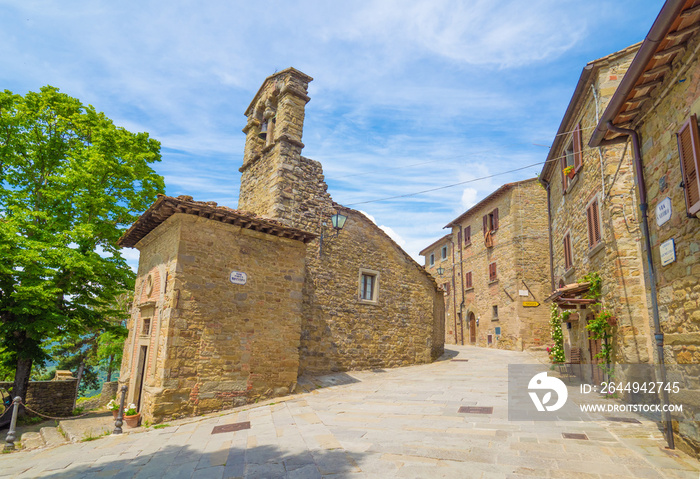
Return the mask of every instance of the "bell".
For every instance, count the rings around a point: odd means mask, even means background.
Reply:
[[[264,119],[261,125],[261,128],[258,137],[263,140],[266,140],[267,134],[267,129],[268,123],[266,119]]]

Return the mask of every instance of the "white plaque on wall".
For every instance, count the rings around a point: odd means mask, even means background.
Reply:
[[[231,283],[239,285],[245,285],[247,282],[247,276],[245,272],[241,272],[233,271],[230,274],[230,279]]]
[[[676,260],[675,248],[674,239],[670,239],[660,244],[660,252],[661,262],[662,266],[668,265]]]
[[[660,226],[667,222],[671,218],[672,212],[672,207],[671,198],[667,197],[656,206],[656,218],[657,226]]]
[[[525,297],[529,296],[528,290],[519,290],[519,296],[523,296]]]

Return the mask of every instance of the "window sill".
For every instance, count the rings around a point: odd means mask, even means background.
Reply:
[[[474,291],[474,287],[472,286],[473,287],[465,288],[465,293],[468,292]]]
[[[378,302],[375,300],[370,300],[358,299],[358,303],[360,304],[369,305],[377,305]]]
[[[467,243],[465,243],[464,247],[465,249],[471,246],[472,245],[471,241]]]
[[[492,318],[491,320],[492,322],[497,321],[499,321],[499,319],[497,316],[496,318]]]
[[[488,282],[488,285],[490,285],[498,283],[499,280],[497,279],[493,280],[492,280]]]
[[[605,244],[601,239],[601,241],[590,249],[589,249],[588,253],[588,257],[590,258],[594,256],[599,252],[604,249],[605,245]]]

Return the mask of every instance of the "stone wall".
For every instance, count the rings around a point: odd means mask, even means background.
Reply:
[[[684,57],[674,62],[674,70],[666,76],[666,83],[653,90],[651,99],[646,102],[643,112],[644,121],[638,128],[642,152],[645,180],[648,194],[649,222],[652,254],[657,280],[659,310],[661,326],[665,341],[664,352],[665,362],[672,364],[700,364],[700,219],[687,216],[683,187],[679,187],[682,180],[676,134],[692,114],[700,116],[700,62],[696,53],[700,44],[700,37],[696,33],[690,41]],[[677,445],[696,455],[700,454],[700,424],[697,420],[700,409],[700,380],[696,374],[684,378],[688,391],[683,400],[683,413],[689,420],[673,425],[681,435],[677,438]],[[661,226],[657,224],[656,207],[665,198],[671,198],[672,211],[670,220]],[[674,239],[676,260],[665,266],[661,264],[660,245],[669,239]],[[653,105],[653,111],[647,114],[647,109]]]
[[[452,243],[456,245],[454,272],[455,282],[454,297],[457,336],[460,341],[463,330],[464,342],[481,346],[520,350],[545,344],[548,336],[547,321],[548,315],[543,304],[536,307],[523,307],[523,301],[542,301],[549,291],[546,193],[533,179],[504,186],[452,222]],[[498,207],[499,222],[498,229],[490,235],[493,246],[487,247],[484,237],[483,216],[491,213]],[[463,238],[461,246],[458,240],[461,225],[462,233],[470,226],[471,239],[468,243]],[[492,262],[496,264],[497,278],[494,282],[490,280],[489,267]],[[472,278],[472,288],[466,288],[465,277],[471,272]],[[476,331],[472,333],[469,318],[473,316],[476,321]]]
[[[321,254],[316,243],[310,243],[307,255],[307,279],[305,287],[304,318],[302,329],[300,373],[311,373],[401,366],[429,362],[442,354],[444,345],[444,336],[442,292],[437,290],[435,283],[411,258],[370,220],[358,211],[343,209],[348,218],[344,228],[337,237],[327,227]],[[361,269],[378,273],[378,291],[376,302],[366,302],[359,298]]]
[[[168,282],[175,294],[168,321],[160,330],[160,336],[167,341],[167,347],[156,356],[155,375],[146,377],[141,413],[145,419],[155,420],[228,408],[264,397],[285,394],[295,385],[299,363],[299,351],[305,247],[302,242],[250,230],[191,215],[174,214],[152,233],[176,234],[176,267]],[[232,271],[244,272],[247,276],[247,284],[233,284],[228,278]],[[141,261],[147,264],[149,254],[157,254],[156,249],[144,245]],[[161,251],[166,242],[159,243]]]
[[[590,82],[596,90],[598,98],[593,94],[589,85],[575,104],[576,110],[564,128],[569,133],[580,123],[583,133],[582,166],[565,189],[559,160],[545,178],[550,184],[554,278],[556,286],[578,282],[588,273],[598,272],[602,280],[602,292],[601,303],[619,319],[614,331],[614,346],[613,361],[617,363],[644,363],[650,361],[651,338],[646,303],[641,248],[641,234],[638,213],[638,202],[634,187],[633,168],[630,148],[620,145],[607,146],[599,149],[586,147],[592,130],[597,122],[597,115],[604,110],[633,58],[636,50],[628,50],[623,53],[613,55],[592,63],[594,70]],[[567,358],[572,347],[580,348],[582,362],[589,364],[597,362],[593,355],[585,326],[587,317],[594,313],[593,308],[581,308],[577,311],[580,319],[571,322],[571,329],[563,328]],[[601,242],[590,249],[588,236],[587,207],[595,199],[599,206]],[[570,235],[573,265],[570,269],[565,268],[563,239],[566,234]],[[557,160],[563,156],[567,141],[563,141],[558,150],[551,150]],[[597,367],[582,367],[583,376],[589,381]]]
[[[76,398],[76,393],[77,379],[68,379],[70,380],[50,381],[30,381],[28,386],[27,397],[22,399],[30,408],[42,414],[54,417],[71,417]],[[9,391],[13,386],[13,382],[0,382],[0,387]],[[28,415],[34,415],[29,410]]]

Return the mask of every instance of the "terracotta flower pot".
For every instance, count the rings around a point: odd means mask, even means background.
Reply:
[[[119,411],[117,410],[112,410],[113,418],[116,420],[118,416]]]
[[[613,316],[607,318],[607,321],[610,326],[613,327],[617,324],[617,318]]]
[[[127,427],[131,428],[135,428],[138,427],[138,423],[140,418],[140,413],[137,413],[137,414],[129,416],[125,415],[124,417],[124,421]]]

